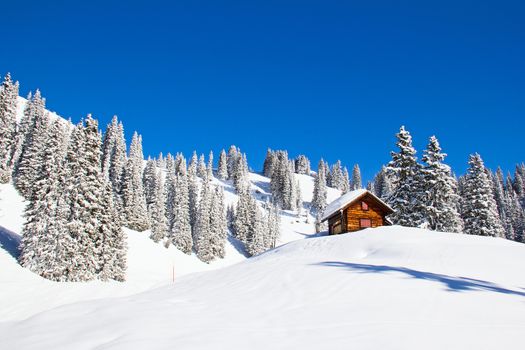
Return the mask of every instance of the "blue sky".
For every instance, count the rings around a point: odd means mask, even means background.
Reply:
[[[14,1],[2,3],[2,45],[0,51],[0,76],[9,70],[21,83],[21,94],[39,87],[47,98],[49,108],[76,121],[90,112],[105,125],[115,113],[124,121],[127,139],[137,129],[143,136],[145,153],[155,155],[159,152],[216,152],[234,143],[247,153],[251,167],[260,169],[267,148],[287,149],[292,157],[303,152],[316,164],[321,156],[331,163],[340,158],[349,168],[358,162],[366,178],[370,178],[389,158],[389,152],[394,149],[394,135],[403,123],[411,132],[420,156],[429,136],[435,134],[449,156],[447,160],[458,174],[465,172],[468,153],[479,152],[490,168],[500,165],[506,170],[513,170],[514,164],[524,161],[525,77],[525,1],[298,1],[128,1],[124,2]]]

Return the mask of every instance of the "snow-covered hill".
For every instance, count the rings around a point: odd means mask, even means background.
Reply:
[[[0,185],[0,349],[210,349],[295,349],[346,349],[350,348],[365,349],[522,349],[525,324],[525,245],[500,239],[444,233],[398,227],[385,227],[332,237],[315,237],[312,217],[285,211],[281,213],[281,235],[277,248],[254,258],[247,259],[239,243],[230,237],[226,246],[226,257],[206,264],[193,255],[186,255],[171,246],[167,248],[149,239],[149,232],[126,231],[129,249],[127,279],[125,283],[113,282],[59,283],[48,281],[21,267],[16,259],[23,219],[24,202],[11,185]],[[262,203],[269,197],[269,179],[252,172],[249,177],[253,194]],[[313,177],[296,175],[307,207],[311,200],[313,189]],[[238,200],[231,183],[213,179],[215,184],[224,187],[226,204],[233,204]],[[338,197],[340,192],[328,188],[328,202]]]
[[[525,245],[500,239],[432,232],[393,226],[337,236],[309,238],[287,244],[259,256],[222,269],[176,278],[174,283],[133,295],[124,291],[131,283],[52,284],[36,278],[26,271],[18,271],[14,261],[1,260],[2,301],[0,331],[3,349],[165,349],[169,348],[186,349],[269,349],[349,349],[522,349],[525,329]],[[54,299],[55,305],[44,311],[38,304]],[[92,300],[80,302],[89,292]]]

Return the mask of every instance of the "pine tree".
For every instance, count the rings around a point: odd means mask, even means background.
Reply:
[[[30,198],[32,189],[32,185],[35,181],[35,178],[40,170],[40,155],[43,150],[47,136],[49,119],[45,107],[45,100],[41,98],[39,91],[37,91],[26,109],[27,119],[30,122],[28,131],[25,135],[20,156],[15,168],[14,175],[15,185],[19,192],[26,198]]]
[[[11,156],[15,147],[16,129],[16,116],[17,102],[19,86],[18,82],[14,82],[12,81],[9,73],[7,73],[0,89],[0,182],[5,183],[9,182],[11,175]]]
[[[421,169],[422,175],[422,179],[423,193],[421,198],[422,202],[422,209],[423,221],[427,223],[430,229],[435,230],[449,232],[461,232],[462,228],[462,221],[458,212],[459,202],[460,198],[457,193],[457,182],[452,176],[450,167],[442,162],[447,155],[441,152],[441,148],[436,137],[432,136],[422,159],[426,165]]]
[[[109,181],[103,180],[103,191],[101,200],[101,211],[98,217],[98,221],[99,239],[96,243],[96,249],[99,255],[98,260],[98,269],[97,274],[99,279],[105,281],[110,279],[118,281],[125,281],[127,265],[127,244],[125,235],[123,231],[117,210],[114,204],[113,191]]]
[[[213,195],[209,181],[205,180],[202,184],[194,232],[195,251],[199,259],[204,262],[208,263],[214,258],[211,240],[210,212],[211,208],[212,198]]]
[[[173,212],[171,216],[170,229],[170,239],[173,245],[186,254],[191,254],[193,243],[190,210],[190,199],[188,181],[188,176],[184,173],[180,173],[175,177],[174,194],[171,205],[173,206]]]
[[[227,167],[229,178],[229,180],[233,180],[234,174],[234,169],[237,165],[238,161],[241,156],[240,151],[233,145],[231,145],[228,151],[227,158]]]
[[[123,207],[125,215],[125,225],[129,228],[140,232],[149,228],[149,221],[142,181],[142,169],[143,157],[141,141],[141,137],[135,132],[130,147],[129,158],[125,166],[122,187],[122,195]]]
[[[66,281],[68,272],[64,263],[70,259],[72,253],[76,250],[75,243],[71,238],[66,228],[65,206],[62,197],[61,183],[64,179],[64,156],[62,143],[65,142],[65,131],[59,122],[55,121],[50,128],[49,132],[41,158],[42,166],[34,182],[35,189],[25,210],[24,216],[26,220],[23,228],[20,261],[21,265],[45,278],[56,281]]]
[[[330,174],[330,187],[338,189],[342,191],[344,190],[344,177],[340,159],[332,166]]]
[[[484,236],[503,237],[504,231],[499,218],[495,201],[491,182],[487,175],[483,162],[479,154],[474,154],[469,157],[469,168],[465,178],[461,194],[463,199],[462,212],[462,217],[464,221],[464,232],[468,234],[472,234]]]
[[[162,176],[162,170],[159,169],[155,175],[156,179],[154,183],[155,185],[154,191],[154,195],[152,195],[152,204],[147,208],[150,214],[151,230],[151,234],[150,238],[157,242],[168,236],[168,222],[166,214],[166,210],[165,187],[164,182]]]
[[[205,155],[201,154],[197,165],[197,176],[201,178],[201,179],[205,179],[207,175],[206,165],[204,156]]]
[[[197,176],[196,159],[196,154],[194,153],[192,160],[188,168],[188,180],[189,202],[190,219],[190,223],[192,230],[193,239],[195,242],[195,231],[197,219],[198,206],[199,200],[199,192]]]
[[[251,222],[251,216],[252,198],[250,192],[240,192],[235,212],[235,216],[233,224],[234,230],[234,237],[246,244],[248,240]]]
[[[304,155],[300,155],[296,158],[295,163],[295,172],[299,174],[311,175],[310,174],[310,162],[308,158]]]
[[[228,173],[227,158],[225,150],[223,149],[220,154],[218,166],[217,177],[221,180],[227,180],[228,178]]]
[[[208,163],[206,167],[206,175],[210,182],[213,178],[213,153],[214,152],[210,151],[208,161]]]
[[[263,164],[263,175],[270,178],[272,175],[275,162],[276,158],[274,153],[269,147]]]
[[[318,213],[322,215],[322,214],[326,207],[327,203],[327,192],[324,168],[324,161],[321,159],[318,165],[318,170],[315,176],[314,181],[314,187],[312,201],[311,206],[311,210],[314,215]]]
[[[225,246],[227,235],[227,223],[225,214],[223,189],[216,186],[214,190],[210,210],[210,220],[211,240],[212,254],[214,258],[225,258]]]
[[[148,159],[142,175],[143,186],[146,203],[147,210],[150,216],[155,209],[156,202],[157,188],[157,174],[156,163],[153,159]]]
[[[417,227],[422,223],[421,200],[421,182],[420,177],[421,173],[420,168],[415,155],[416,151],[412,145],[412,138],[409,132],[402,126],[399,133],[396,134],[397,140],[396,144],[400,152],[391,152],[392,160],[387,166],[387,170],[395,180],[394,185],[394,189],[387,201],[395,211],[390,217],[395,224],[405,226]]]
[[[353,168],[352,175],[351,186],[351,190],[357,190],[362,188],[362,181],[360,168],[358,164],[355,164]]]
[[[265,225],[264,219],[255,200],[252,200],[252,204],[250,207],[250,220],[248,228],[248,236],[246,246],[246,250],[250,256],[254,256],[262,253],[267,250],[265,243],[267,239],[268,233],[268,227],[269,226]]]
[[[348,170],[345,166],[343,169],[342,186],[341,190],[343,194],[348,192],[351,190],[351,186],[349,176]]]

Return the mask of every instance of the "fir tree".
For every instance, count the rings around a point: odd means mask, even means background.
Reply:
[[[188,176],[184,172],[175,176],[174,195],[171,205],[173,206],[173,211],[170,224],[170,239],[173,245],[186,254],[191,254],[193,242],[190,218],[190,199],[188,181]]]
[[[77,249],[66,228],[65,205],[61,188],[61,184],[64,179],[64,156],[62,143],[65,142],[65,132],[60,123],[55,121],[50,129],[41,158],[42,166],[34,182],[35,190],[30,198],[24,214],[25,220],[22,236],[20,261],[21,265],[45,278],[56,281],[65,281],[69,278],[66,263]]]
[[[32,185],[35,181],[36,177],[40,170],[40,155],[43,150],[47,136],[49,119],[45,107],[45,100],[41,98],[39,91],[37,91],[26,109],[27,116],[26,118],[30,123],[24,139],[20,156],[15,168],[14,175],[15,185],[19,192],[26,198],[30,198],[32,189]]]
[[[343,169],[342,186],[341,190],[343,194],[348,192],[351,190],[351,186],[349,176],[348,170],[345,166]]]
[[[9,73],[7,73],[0,89],[0,182],[5,183],[9,182],[11,175],[11,156],[15,147],[16,129],[16,113],[19,84],[12,81]]]
[[[479,154],[470,155],[469,162],[469,168],[465,178],[461,194],[463,199],[462,212],[462,216],[464,223],[464,232],[468,234],[472,234],[484,236],[503,237],[504,231],[499,218],[495,201],[491,182],[487,175],[483,162]]]
[[[122,198],[125,217],[125,225],[129,228],[140,232],[149,228],[149,224],[148,213],[146,205],[146,200],[144,194],[142,178],[142,169],[143,157],[141,141],[141,137],[135,131],[130,147],[129,158],[125,166],[122,187]]]
[[[217,173],[217,177],[221,180],[227,180],[228,178],[228,173],[227,158],[225,150],[223,149],[220,154],[219,160]]]
[[[197,176],[201,178],[201,179],[205,179],[207,175],[206,165],[204,156],[205,155],[201,154],[198,161],[197,168]]]
[[[423,219],[428,225],[429,229],[448,232],[461,232],[462,228],[462,221],[458,212],[459,202],[459,197],[457,194],[457,182],[452,176],[450,167],[442,162],[447,155],[441,152],[441,148],[436,137],[432,136],[422,159],[425,165],[421,170],[422,174],[423,187],[422,202],[422,211]]]
[[[327,203],[327,192],[324,168],[324,161],[321,159],[318,165],[318,170],[315,176],[314,181],[314,187],[312,200],[311,207],[312,214],[318,214],[316,213],[322,214],[326,207]]]
[[[423,222],[421,210],[421,193],[420,166],[417,162],[416,155],[416,151],[412,145],[412,138],[409,132],[402,126],[399,133],[396,135],[399,152],[391,152],[392,160],[388,165],[387,169],[395,179],[393,191],[388,199],[388,202],[394,210],[391,218],[395,224],[406,226],[416,227]]]
[[[352,190],[357,190],[362,188],[362,184],[361,173],[360,168],[358,164],[355,164],[353,168],[352,174],[351,187]]]
[[[168,223],[166,215],[166,210],[165,203],[166,205],[165,193],[165,189],[164,182],[162,176],[162,170],[159,169],[155,175],[156,180],[155,181],[154,195],[152,195],[152,204],[148,206],[148,210],[150,214],[151,230],[151,238],[157,243],[168,235]]]
[[[211,184],[206,179],[202,184],[194,232],[195,251],[199,259],[204,262],[208,263],[214,258],[213,254],[212,243],[211,245],[212,234],[210,224],[210,213],[213,194],[211,188]]]

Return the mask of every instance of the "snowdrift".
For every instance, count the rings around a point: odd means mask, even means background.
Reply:
[[[208,349],[212,347],[220,349],[290,349],[294,348],[315,349],[323,348],[336,349],[467,349],[521,349],[525,325],[525,245],[501,239],[433,232],[392,226],[337,236],[310,238],[290,243],[258,256],[219,270],[187,275],[168,285],[130,296],[99,299],[62,305],[23,319],[16,318],[0,324],[0,335],[3,347],[21,349],[45,348],[62,349],[138,349],[149,348]],[[27,285],[19,291],[31,288],[31,298],[39,299],[42,289]],[[21,284],[18,278],[11,283]]]

